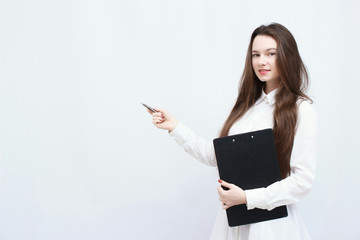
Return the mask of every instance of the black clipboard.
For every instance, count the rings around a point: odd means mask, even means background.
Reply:
[[[213,140],[220,178],[226,182],[235,184],[244,190],[266,187],[275,182],[281,180],[280,172],[272,129],[261,130],[219,138]],[[228,221],[230,227],[265,221],[285,217],[288,215],[286,206],[280,206],[270,211],[256,208],[248,211],[245,204],[230,207],[226,210]]]

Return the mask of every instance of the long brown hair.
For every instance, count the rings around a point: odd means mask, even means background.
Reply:
[[[295,39],[288,29],[277,23],[273,23],[269,25],[262,25],[254,30],[250,39],[243,73],[241,77],[238,96],[236,102],[221,131],[220,137],[227,136],[232,125],[239,119],[252,107],[261,96],[265,83],[258,79],[253,69],[252,62],[252,45],[256,36],[261,35],[271,36],[277,43],[277,49],[276,54],[277,58],[276,62],[280,77],[280,83],[275,98],[275,108],[273,118],[273,129],[279,164],[282,177],[283,179],[290,174],[290,160],[295,134],[298,115],[297,99],[302,99],[312,101],[305,93],[309,83],[309,78],[304,64],[301,59]]]

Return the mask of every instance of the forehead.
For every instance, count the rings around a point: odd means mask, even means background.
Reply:
[[[268,50],[266,49],[275,48],[276,50],[277,46],[277,43],[274,38],[271,37],[266,35],[257,35],[253,41],[252,47],[252,51],[257,51],[262,52]]]

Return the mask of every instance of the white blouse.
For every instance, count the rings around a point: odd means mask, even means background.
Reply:
[[[215,240],[284,240],[300,240],[311,239],[297,212],[296,203],[301,199],[310,191],[315,175],[316,159],[317,125],[316,113],[312,104],[307,101],[299,101],[298,102],[299,109],[298,120],[290,162],[291,174],[286,178],[280,181],[276,182],[265,188],[261,188],[245,190],[247,201],[247,209],[257,208],[270,210],[282,205],[286,205],[288,210],[288,217],[262,222],[235,227],[229,227],[227,220],[226,211],[220,208],[210,239]],[[273,127],[273,115],[276,91],[275,90],[266,95],[263,91],[262,95],[256,103],[241,119],[234,123],[229,132],[230,135],[265,129]],[[212,166],[216,166],[216,158],[214,148],[212,141],[207,141],[196,135],[188,128],[180,122],[170,134],[176,141],[180,145],[190,154],[197,159],[206,164]]]

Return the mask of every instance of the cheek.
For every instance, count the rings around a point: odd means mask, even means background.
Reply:
[[[273,73],[274,75],[272,76],[278,78],[279,76],[279,72],[277,67],[275,64],[275,68],[272,69],[274,70]]]
[[[256,66],[256,62],[253,58],[252,61],[252,67],[255,72],[255,67],[253,66]]]
[[[271,62],[272,68],[272,69],[274,72],[278,72],[278,69],[276,60],[274,60]]]

